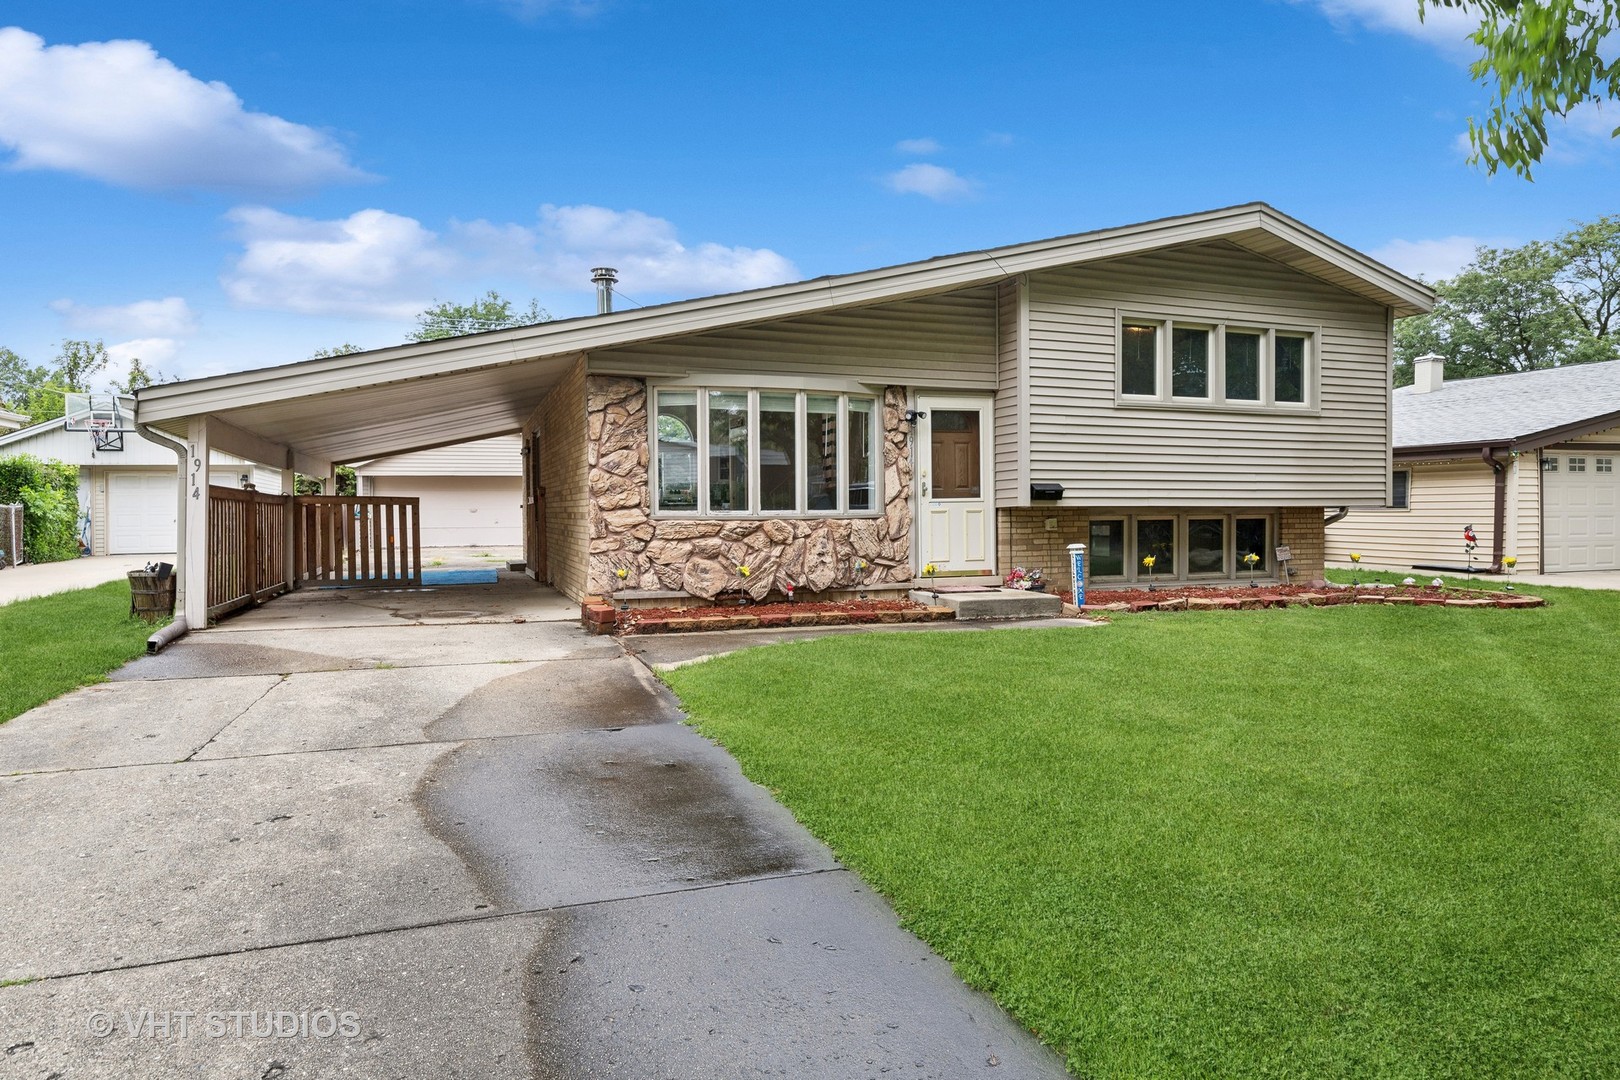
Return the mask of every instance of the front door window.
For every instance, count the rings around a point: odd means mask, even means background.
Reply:
[[[934,477],[932,497],[936,499],[977,498],[981,497],[980,423],[981,415],[978,410],[945,410],[932,413],[931,444]]]

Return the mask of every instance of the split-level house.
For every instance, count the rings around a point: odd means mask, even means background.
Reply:
[[[912,581],[930,563],[942,574],[1003,574],[1013,566],[1039,567],[1067,586],[1066,545],[1085,543],[1094,585],[1141,581],[1150,554],[1155,580],[1244,581],[1251,552],[1261,579],[1276,575],[1275,550],[1288,547],[1298,578],[1322,575],[1325,516],[1346,505],[1386,505],[1390,499],[1392,323],[1433,305],[1429,288],[1261,203],[776,286],[148,388],[139,394],[139,420],[197,447],[220,445],[318,475],[335,463],[520,432],[529,571],[573,598],[616,589],[713,595],[726,589],[819,591]]]

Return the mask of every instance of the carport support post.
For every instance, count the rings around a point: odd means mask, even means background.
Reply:
[[[297,588],[295,543],[297,538],[296,523],[296,514],[298,509],[296,501],[296,470],[290,466],[280,469],[280,489],[286,504],[284,520],[283,551],[284,555],[283,578],[289,590]],[[288,457],[290,462],[293,453],[289,450]]]
[[[188,626],[195,631],[208,626],[208,605],[209,595],[208,568],[211,554],[209,540],[209,462],[208,419],[204,416],[189,418],[186,459],[184,463],[186,512],[184,517],[185,545],[183,572],[185,589],[184,613]]]

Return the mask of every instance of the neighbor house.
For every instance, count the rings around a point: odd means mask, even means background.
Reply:
[[[0,434],[16,430],[26,425],[29,418],[25,415],[11,412],[0,407]]]
[[[355,464],[359,495],[419,498],[422,546],[518,546],[522,545],[523,472],[521,439],[515,434],[368,460]]]
[[[174,449],[146,439],[134,431],[111,433],[98,438],[88,431],[68,430],[61,418],[0,434],[0,459],[24,454],[74,467],[78,474],[79,538],[82,552],[93,555],[170,553],[176,550],[178,460]],[[212,456],[211,483],[238,488],[252,482],[266,492],[280,492],[280,476],[276,471],[221,451]],[[126,409],[133,409],[133,400],[126,400]]]
[[[1396,569],[1468,566],[1462,530],[1471,526],[1478,541],[1473,566],[1498,572],[1506,555],[1517,559],[1516,573],[1620,570],[1620,360],[1463,380],[1445,380],[1443,358],[1430,355],[1415,362],[1415,383],[1394,392],[1394,497],[1389,505],[1353,509],[1328,530],[1328,560],[1347,563],[1352,552],[1367,566]]]
[[[519,432],[526,542],[531,573],[572,597],[621,589],[711,596],[728,589],[821,591],[905,583],[931,563],[943,574],[1003,574],[1015,564],[1041,567],[1066,586],[1066,544],[1086,542],[1096,584],[1139,582],[1151,554],[1157,581],[1241,581],[1249,553],[1261,578],[1276,575],[1275,550],[1288,547],[1299,579],[1322,575],[1325,517],[1336,508],[1389,502],[1392,323],[1432,306],[1431,289],[1263,204],[1249,205],[813,280],[142,389],[137,415],[199,449],[220,446],[288,470],[326,476],[333,465]],[[193,574],[202,574],[208,500],[187,509]]]

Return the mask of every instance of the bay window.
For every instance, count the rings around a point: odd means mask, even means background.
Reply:
[[[655,512],[670,514],[759,515],[873,514],[883,506],[877,488],[881,416],[875,396],[783,390],[657,388],[654,392],[654,423],[651,485]]]

